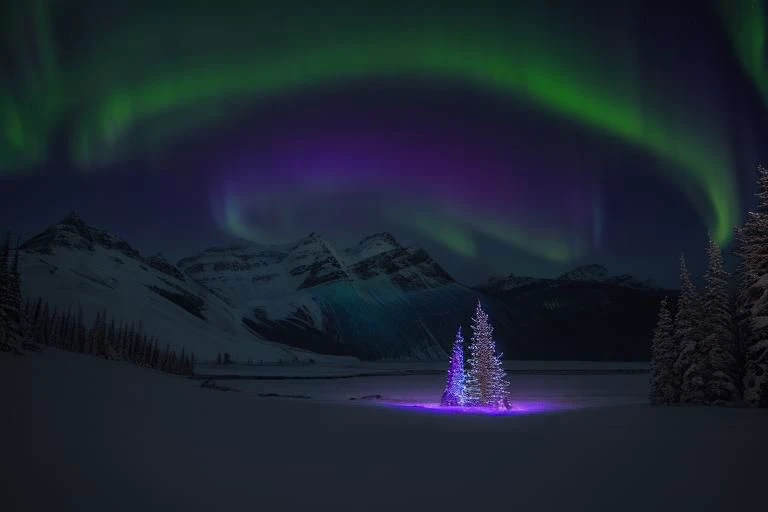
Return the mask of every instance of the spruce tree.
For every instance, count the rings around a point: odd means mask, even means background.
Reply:
[[[716,241],[710,237],[707,248],[708,267],[704,277],[703,311],[704,315],[703,321],[704,335],[702,339],[700,352],[704,360],[703,365],[708,369],[705,377],[707,402],[716,405],[737,405],[741,398],[739,371],[737,364],[737,351],[734,333],[730,296],[728,288],[729,276],[724,267],[721,250]]]
[[[10,318],[8,315],[8,309],[10,309],[11,279],[9,265],[10,235],[7,234],[0,249],[0,351],[10,351],[14,349],[14,344],[12,343],[11,334]]]
[[[46,346],[51,345],[51,333],[55,316],[55,313],[51,313],[47,300],[43,302],[43,306],[41,314],[43,321],[39,328],[40,329],[41,343]]]
[[[702,319],[701,304],[698,294],[690,278],[684,256],[681,255],[680,272],[680,278],[681,284],[675,320],[675,343],[680,351],[674,366],[675,377],[680,390],[680,402],[690,404],[706,404],[705,383],[705,377],[708,372],[708,362],[701,352]]]
[[[737,232],[738,252],[742,259],[742,269],[738,301],[740,305],[739,316],[741,331],[746,333],[742,338],[745,363],[743,383],[743,398],[746,405],[753,407],[768,407],[768,170],[759,166],[757,204],[756,211],[749,212],[744,226]]]
[[[465,383],[464,360],[464,342],[461,327],[459,327],[456,334],[448,367],[446,384],[441,399],[441,405],[446,406],[459,406],[464,404],[465,400]]]
[[[186,372],[185,368],[186,360],[186,356],[185,347],[182,347],[181,353],[178,360],[177,365],[175,372],[179,374],[185,374]]]
[[[650,401],[652,405],[667,405],[676,403],[678,399],[678,388],[675,382],[674,366],[678,353],[678,348],[676,344],[673,320],[669,310],[667,296],[661,302],[657,323],[652,341],[651,358]]]
[[[114,318],[115,317],[111,318],[109,327],[107,331],[106,338],[106,353],[108,358],[113,359],[117,359],[117,336],[116,323]]]
[[[469,366],[466,389],[466,400],[469,405],[500,408],[506,406],[508,395],[506,374],[502,366],[500,358],[495,351],[495,343],[492,336],[493,330],[487,315],[478,301],[472,321],[473,334],[471,340]]]
[[[24,304],[21,289],[21,278],[19,268],[19,255],[20,247],[18,242],[13,257],[11,267],[7,267],[9,248],[9,235],[3,247],[4,255],[0,257],[5,261],[2,272],[4,276],[2,285],[0,287],[0,306],[3,325],[4,337],[3,350],[11,350],[18,353],[28,340],[29,325],[24,310]]]

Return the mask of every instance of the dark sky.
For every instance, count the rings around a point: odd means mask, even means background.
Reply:
[[[653,1],[603,2],[454,2],[448,7],[439,2],[287,2],[134,2],[38,1],[2,7],[5,29],[0,64],[0,223],[27,238],[76,209],[91,225],[111,230],[146,253],[161,252],[174,259],[241,237],[269,243],[289,241],[316,231],[345,245],[376,231],[390,231],[403,242],[421,244],[458,278],[473,285],[492,274],[555,275],[580,263],[604,263],[611,271],[649,277],[664,285],[675,285],[678,253],[687,252],[694,273],[703,270],[703,246],[709,231],[727,247],[731,230],[751,204],[755,164],[766,159],[768,68],[764,54],[765,4],[753,0],[699,3],[696,8]]]

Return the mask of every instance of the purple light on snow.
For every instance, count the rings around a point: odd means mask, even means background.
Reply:
[[[444,406],[439,403],[431,402],[382,402],[384,405],[402,409],[415,409],[444,414],[472,414],[502,416],[507,416],[524,415],[549,412],[568,409],[568,404],[554,402],[530,400],[512,401],[508,408],[481,407],[467,406]]]

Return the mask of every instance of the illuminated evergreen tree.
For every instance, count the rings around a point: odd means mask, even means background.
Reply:
[[[461,327],[459,327],[456,334],[449,363],[445,388],[441,400],[441,405],[448,406],[456,406],[463,405],[465,401],[465,383],[464,360],[464,342]]]
[[[506,374],[502,366],[500,356],[496,354],[495,343],[493,339],[493,329],[489,321],[488,315],[478,301],[472,321],[473,334],[471,340],[469,366],[466,386],[467,404],[475,406],[505,408],[508,395],[507,389],[508,385]]]

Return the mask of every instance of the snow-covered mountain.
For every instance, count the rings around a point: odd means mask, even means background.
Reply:
[[[226,248],[209,249],[196,256],[180,260],[179,266],[182,271],[239,307],[243,322],[254,332],[271,339],[282,338],[302,347],[340,354],[352,354],[368,358],[414,358],[427,359],[444,357],[443,332],[455,328],[446,310],[453,310],[457,300],[466,301],[473,291],[458,283],[420,247],[403,247],[390,233],[379,233],[365,238],[351,247],[341,249],[333,242],[313,233],[295,243],[270,246],[246,243]]]
[[[492,277],[485,283],[478,286],[478,288],[499,291],[508,291],[517,288],[533,284],[539,283],[546,280],[538,278],[525,276],[518,276],[511,272],[508,276],[500,277]]]
[[[106,308],[111,315],[129,322],[141,321],[147,331],[175,347],[183,346],[202,357],[214,357],[219,352],[230,352],[244,359],[272,361],[306,359],[312,355],[257,338],[244,327],[231,304],[188,276],[160,255],[146,258],[124,240],[108,232],[90,227],[77,214],[71,214],[62,221],[24,243],[20,259],[23,293],[26,298],[44,297],[55,307],[64,309],[79,303],[83,308],[86,318],[91,317],[101,308]]]
[[[503,277],[491,277],[486,283],[480,284],[478,288],[490,291],[503,292],[526,286],[540,284],[547,284],[551,286],[556,286],[571,282],[600,283],[630,288],[645,289],[654,289],[655,285],[651,279],[642,280],[634,276],[626,274],[612,275],[605,266],[597,264],[589,264],[576,267],[555,279],[539,278],[524,276],[519,276],[512,273]]]
[[[637,360],[647,357],[649,333],[654,325],[659,299],[674,292],[655,289],[631,276],[611,276],[602,266],[581,267],[552,280],[509,275],[473,289],[457,282],[422,248],[402,245],[389,233],[374,234],[347,248],[314,233],[287,245],[264,245],[243,241],[228,247],[212,248],[173,264],[161,255],[146,257],[116,235],[89,226],[74,213],[23,244],[21,255],[22,287],[25,298],[43,297],[59,309],[81,304],[88,318],[103,308],[119,319],[142,322],[146,331],[177,348],[185,347],[205,359],[227,351],[237,360],[269,361],[324,360],[342,355],[368,359],[433,359],[445,357],[459,323],[469,336],[469,319],[475,302],[480,299],[493,318],[498,345],[509,358]]]

